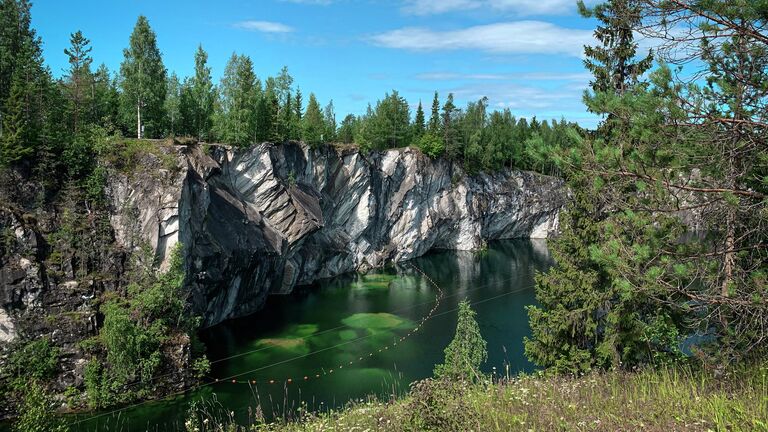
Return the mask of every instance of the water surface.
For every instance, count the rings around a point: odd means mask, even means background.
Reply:
[[[386,397],[406,391],[411,382],[431,376],[434,366],[443,361],[443,351],[455,332],[457,302],[466,298],[473,304],[481,331],[488,343],[487,371],[514,373],[533,370],[523,353],[523,337],[530,333],[525,306],[535,303],[533,285],[535,272],[547,270],[551,262],[544,241],[512,240],[491,243],[485,252],[442,251],[371,273],[340,276],[297,291],[290,296],[272,297],[264,310],[250,317],[227,322],[207,330],[201,335],[213,364],[206,387],[163,401],[151,402],[81,424],[78,430],[179,430],[191,403],[204,400],[208,409],[234,416],[242,423],[259,414],[269,419],[291,413],[302,405],[311,410],[323,410],[371,395]],[[436,309],[435,303],[440,291],[413,267],[421,270],[443,290],[443,297]],[[432,312],[431,319],[419,325]]]

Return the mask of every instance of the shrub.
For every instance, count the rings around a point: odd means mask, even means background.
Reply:
[[[472,389],[472,385],[467,381],[455,381],[447,379],[427,379],[412,384],[411,390],[405,410],[406,423],[411,431],[462,431],[473,430],[473,425],[477,426],[479,417],[476,412],[468,403],[466,396]]]
[[[13,428],[16,432],[62,432],[67,430],[62,419],[54,414],[53,403],[51,399],[37,381],[31,380],[25,388],[23,401],[19,416]]]
[[[8,363],[8,373],[14,377],[18,378],[22,377],[27,379],[31,378],[39,380],[44,380],[52,378],[55,374],[58,368],[58,363],[60,355],[60,351],[57,347],[53,346],[46,337],[26,343],[11,353]]]
[[[437,158],[443,154],[445,146],[444,145],[443,140],[439,137],[430,133],[426,133],[419,138],[416,142],[416,146],[425,154],[433,158]]]

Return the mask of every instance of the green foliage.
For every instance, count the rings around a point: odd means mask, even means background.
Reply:
[[[7,363],[5,372],[9,374],[16,379],[28,380],[31,379],[43,381],[52,378],[58,369],[59,365],[60,351],[58,347],[53,346],[48,338],[41,338],[36,340],[28,342],[12,350]]]
[[[120,68],[120,83],[122,92],[120,96],[123,125],[126,131],[135,131],[138,138],[146,137],[157,138],[161,134],[164,117],[163,108],[166,95],[166,70],[162,62],[161,54],[157,46],[156,36],[145,16],[139,16],[129,40],[129,46],[124,51],[124,58]]]
[[[35,380],[30,380],[25,387],[22,405],[19,410],[20,415],[13,425],[13,430],[17,432],[63,432],[68,430],[64,422],[64,419],[54,414],[54,403],[51,398],[47,395],[43,387]]]
[[[102,407],[131,400],[148,392],[152,381],[166,361],[162,347],[184,334],[193,335],[199,322],[188,314],[183,290],[184,270],[179,248],[173,250],[168,271],[158,275],[151,272],[140,272],[137,276],[137,282],[128,287],[128,297],[109,300],[100,308],[105,321],[99,333],[100,344],[106,352],[106,362],[102,363],[95,357],[86,367],[85,380],[91,406]],[[201,374],[210,366],[203,357],[193,361],[195,374]]]
[[[318,102],[314,94],[311,92],[306,110],[302,119],[302,139],[308,144],[313,147],[317,147],[323,142],[324,134],[326,130],[325,120]]]
[[[261,99],[261,84],[253,70],[253,64],[250,58],[244,55],[233,54],[226,65],[220,86],[221,101],[220,110],[217,116],[217,123],[216,128],[218,137],[225,142],[235,145],[246,145],[254,142],[256,137],[257,109],[256,105]]]
[[[433,158],[437,158],[441,156],[444,152],[444,145],[442,139],[438,136],[434,135],[430,132],[422,135],[416,142],[416,147],[420,149],[423,153]]]
[[[205,140],[210,138],[215,95],[211,75],[211,69],[207,66],[208,54],[203,50],[202,46],[198,46],[198,49],[195,55],[195,73],[189,85],[191,97],[191,103],[182,105],[186,109],[181,114],[183,118],[188,119],[189,133],[201,140]]]
[[[436,377],[456,381],[474,381],[480,378],[481,374],[480,367],[487,359],[486,341],[482,337],[479,327],[475,319],[476,313],[465,299],[459,303],[458,320],[455,337],[445,350],[445,363],[436,366],[434,373]]]

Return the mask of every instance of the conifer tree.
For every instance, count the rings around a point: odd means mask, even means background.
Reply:
[[[348,114],[343,120],[339,128],[338,133],[338,140],[343,143],[350,144],[354,142],[356,130],[357,120],[356,116],[352,114]]]
[[[323,135],[326,129],[326,127],[322,111],[314,93],[310,93],[310,95],[305,114],[302,120],[302,140],[314,148],[318,147],[323,141]]]
[[[159,136],[164,118],[163,108],[166,91],[166,70],[162,62],[161,54],[157,46],[156,36],[145,17],[140,15],[129,40],[129,46],[124,51],[124,59],[120,67],[122,92],[121,99],[122,116],[126,130],[135,130],[137,138]]]
[[[584,145],[568,173],[574,196],[561,218],[562,236],[552,244],[552,250],[558,265],[545,275],[537,277],[537,295],[540,305],[528,308],[533,337],[525,342],[526,353],[535,363],[561,372],[578,373],[597,368],[615,368],[646,363],[660,363],[673,360],[679,356],[678,328],[672,319],[673,313],[662,303],[654,305],[649,299],[653,296],[663,299],[666,294],[650,284],[648,293],[636,288],[617,269],[619,261],[611,244],[606,242],[607,232],[615,233],[617,241],[633,243],[647,219],[627,217],[621,213],[618,197],[593,173],[604,169],[606,161],[617,161],[634,152],[635,144],[628,131],[633,122],[627,118],[613,116],[622,104],[616,102],[638,86],[638,76],[650,67],[651,58],[635,59],[637,45],[632,36],[640,19],[628,0],[611,0],[588,10],[580,3],[582,15],[597,17],[602,23],[594,33],[600,45],[585,48],[586,66],[593,72],[592,91],[585,94],[585,102],[593,112],[608,115],[595,140],[585,140]],[[647,245],[656,244],[668,233],[669,221],[663,221],[656,232],[643,240]],[[526,145],[542,143],[543,125],[534,118],[529,129],[534,133]],[[641,262],[644,254],[624,258],[623,264],[640,266],[629,273],[645,274]],[[655,105],[649,103],[641,108],[633,107],[640,117]],[[661,124],[646,124],[650,131],[659,130]],[[638,97],[647,97],[644,87],[638,87]],[[644,339],[642,334],[658,334],[654,339]],[[657,116],[649,116],[656,121],[664,120]]]
[[[93,79],[92,96],[89,117],[95,122],[107,130],[111,130],[117,127],[119,123],[119,113],[120,97],[116,81],[111,75],[109,70],[106,65],[101,64],[94,74]]]
[[[195,57],[195,74],[191,79],[192,112],[190,116],[192,121],[191,130],[192,134],[199,140],[209,140],[212,127],[212,120],[214,104],[214,90],[211,75],[211,69],[207,65],[208,55],[199,44]]]
[[[90,100],[93,83],[93,75],[90,68],[92,61],[90,54],[91,50],[90,41],[84,37],[80,30],[70,35],[70,47],[63,51],[67,55],[70,66],[64,79],[64,84],[69,104],[69,114],[71,121],[70,130],[76,134],[81,130],[83,125],[91,122],[91,118],[84,118],[91,112],[87,109],[91,104]]]
[[[436,91],[434,95],[431,111],[428,131],[435,136],[441,136],[441,131],[440,124],[441,126],[440,113],[440,104],[438,94]]]
[[[298,140],[302,139],[302,129],[303,107],[303,98],[302,93],[300,88],[298,88],[295,95],[294,102],[292,104],[292,108],[294,112],[292,118],[292,138]]]
[[[437,378],[443,378],[456,381],[474,381],[482,375],[480,368],[487,359],[487,343],[482,336],[479,326],[476,320],[476,313],[467,301],[463,300],[459,303],[458,320],[454,338],[445,350],[445,363],[436,366],[434,373]]]
[[[259,139],[257,127],[257,105],[261,95],[260,83],[253,70],[253,64],[249,57],[233,53],[226,66],[221,82],[221,108],[222,112],[218,117],[220,122],[217,127],[218,135],[224,142],[234,145],[245,145],[253,143],[255,139]]]
[[[601,22],[594,32],[595,39],[601,44],[593,46],[585,46],[585,66],[593,75],[593,79],[590,84],[594,92],[605,92],[610,90],[618,94],[624,93],[629,87],[637,82],[638,78],[651,67],[653,58],[651,53],[640,59],[636,58],[638,46],[634,38],[633,32],[639,27],[641,17],[638,2],[634,0],[611,0],[597,5],[591,9],[585,6],[583,1],[578,2],[579,12],[586,18],[594,18]]]
[[[442,121],[440,128],[442,132],[442,138],[445,148],[446,156],[451,159],[458,160],[463,156],[463,151],[459,134],[457,120],[457,109],[454,103],[454,96],[450,92],[442,109],[441,119]]]
[[[335,109],[333,103],[332,99],[325,107],[323,112],[324,118],[324,122],[326,126],[325,130],[324,139],[327,142],[334,142],[337,138],[337,129]]]
[[[413,126],[414,126],[413,138],[416,139],[420,138],[426,131],[425,116],[422,105],[421,100],[419,102],[414,122]]]

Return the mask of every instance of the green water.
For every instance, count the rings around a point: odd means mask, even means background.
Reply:
[[[191,402],[205,400],[207,409],[221,414],[228,413],[243,422],[260,410],[267,419],[293,412],[303,403],[311,410],[322,410],[343,405],[347,401],[373,395],[384,397],[405,392],[412,381],[431,376],[434,365],[442,361],[443,350],[454,334],[457,302],[467,297],[474,304],[482,334],[488,342],[489,359],[485,369],[501,372],[508,367],[511,373],[533,369],[523,354],[523,337],[530,333],[524,306],[534,303],[533,279],[536,270],[546,270],[551,263],[544,243],[516,240],[495,242],[484,252],[433,252],[424,257],[365,275],[344,275],[287,296],[271,298],[265,309],[254,316],[228,322],[207,330],[201,335],[213,363],[210,376],[221,381],[210,380],[205,387],[169,400],[151,402],[78,424],[76,430],[166,431],[183,429],[183,420]],[[411,266],[419,268],[442,288],[444,296],[433,315],[418,331],[413,331],[434,307],[439,291]],[[239,383],[230,382],[234,375]]]

